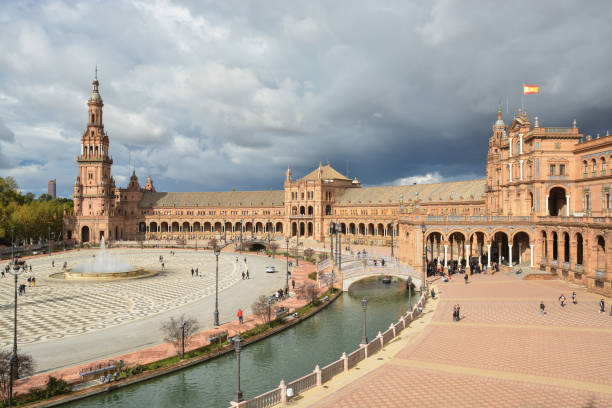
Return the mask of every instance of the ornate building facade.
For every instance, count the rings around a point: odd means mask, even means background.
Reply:
[[[554,272],[567,279],[582,283],[596,291],[611,293],[612,259],[607,250],[611,242],[610,221],[612,167],[608,169],[607,163],[612,160],[612,137],[593,138],[580,134],[575,121],[571,127],[541,127],[537,116],[532,124],[527,112],[520,112],[508,127],[502,119],[500,109],[489,142],[485,179],[444,183],[402,186],[362,187],[358,180],[348,178],[329,166],[321,164],[310,173],[296,180],[288,168],[282,190],[214,192],[156,192],[150,176],[142,187],[134,172],[126,189],[117,187],[111,172],[113,162],[109,154],[109,137],[103,126],[103,102],[95,79],[88,103],[87,127],[81,138],[81,152],[77,159],[79,169],[74,188],[74,213],[64,217],[64,238],[78,243],[97,242],[103,237],[107,240],[204,240],[212,238],[230,240],[242,235],[244,239],[274,240],[289,237],[308,237],[320,241],[326,239],[331,221],[340,223],[344,239],[356,244],[390,245],[394,236],[399,244],[399,259],[416,267],[422,266],[424,252],[427,259],[441,261],[468,259],[485,264],[497,261],[507,265],[521,264]]]

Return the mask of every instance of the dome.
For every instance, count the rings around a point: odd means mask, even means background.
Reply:
[[[88,101],[94,103],[102,103],[102,99],[99,93],[98,88],[99,84],[97,80],[97,79],[92,82],[93,88],[92,93]]]
[[[495,127],[503,128],[505,127],[505,123],[502,119],[498,119],[495,123]]]

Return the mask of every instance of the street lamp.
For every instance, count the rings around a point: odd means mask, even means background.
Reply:
[[[268,328],[272,327],[271,326],[271,305],[272,299],[270,298],[268,298]]]
[[[409,308],[411,308],[412,307],[411,302],[412,283],[412,278],[410,275],[407,280],[407,284],[409,295]]]
[[[51,228],[52,227],[48,226],[48,246],[49,258],[51,255]]]
[[[301,226],[299,221],[298,224],[298,225],[296,237],[296,250],[295,254],[296,262],[296,266],[299,266],[298,250],[299,246],[299,238],[301,230]]]
[[[286,289],[288,293],[288,287],[289,265],[289,242],[290,240],[288,236],[286,239]]]
[[[181,324],[181,344],[182,348],[181,359],[183,360],[185,357],[185,322],[184,320]]]
[[[331,221],[329,226],[330,244],[330,262],[332,262],[334,258],[333,251],[334,246],[333,245],[333,236],[335,228],[335,224],[332,222]]]
[[[240,361],[241,343],[242,339],[238,333],[237,335],[233,337],[233,341],[236,355],[236,369],[237,367],[236,376],[236,387],[234,399],[234,402],[239,403],[243,401],[243,396],[242,392],[240,388]]]
[[[13,406],[12,405],[13,391],[13,385],[14,377],[17,377],[18,373],[15,372],[15,367],[17,360],[17,293],[18,279],[20,267],[25,263],[22,261],[16,261],[13,256],[12,265],[13,263],[13,272],[8,271],[14,275],[14,325],[13,352],[10,360],[9,383],[9,407]]]
[[[224,240],[224,244],[226,241],[226,220],[223,220],[223,224]]]
[[[427,289],[427,285],[426,278],[427,278],[426,271],[427,267],[426,262],[427,264],[426,251],[425,235],[426,231],[426,225],[423,223],[421,227],[422,231],[423,243],[423,280],[422,287],[423,293],[425,293]]]
[[[393,240],[394,234],[394,222],[392,222],[390,223],[391,229],[391,257],[393,261],[394,255],[394,244]]]
[[[215,289],[215,302],[214,321],[214,326],[219,326],[219,321],[218,300],[218,260],[220,252],[220,248],[216,247],[215,246],[214,253],[216,257],[216,277],[215,284],[216,282]]]
[[[268,249],[270,245],[270,227],[271,223],[269,218],[268,221],[267,225],[266,223],[266,228],[268,244]]]
[[[242,235],[244,227],[243,221],[241,218],[240,225],[240,244],[239,251],[241,255],[242,249]]]
[[[366,330],[366,314],[367,304],[367,300],[364,296],[361,301],[362,308],[363,312],[363,325],[362,323],[363,329],[363,334],[361,342],[362,345],[367,345],[368,343],[367,335]]]

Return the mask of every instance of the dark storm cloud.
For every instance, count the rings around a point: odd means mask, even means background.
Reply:
[[[0,8],[0,161],[4,175],[13,175],[24,189],[42,193],[47,178],[57,177],[59,192],[68,195],[75,176],[80,133],[85,129],[86,105],[95,64],[100,66],[101,93],[105,103],[105,126],[110,135],[116,180],[124,186],[133,166],[143,181],[149,173],[160,190],[209,190],[281,188],[288,164],[299,177],[323,161],[330,163],[368,185],[438,181],[483,176],[487,143],[500,99],[504,104],[504,119],[509,122],[519,106],[522,82],[540,84],[542,95],[526,97],[525,104],[531,117],[539,116],[541,126],[569,126],[575,117],[584,134],[604,134],[612,125],[608,117],[612,103],[609,42],[612,32],[608,1],[491,2],[487,1],[377,2],[334,1],[285,2],[209,1],[132,0],[112,3],[83,1],[3,2]]]

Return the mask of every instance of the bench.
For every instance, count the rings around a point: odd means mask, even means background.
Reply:
[[[226,341],[228,337],[228,333],[227,331],[223,331],[215,334],[212,336],[207,338],[206,340],[212,344],[220,344]]]
[[[275,313],[275,318],[278,318],[286,316],[289,312],[289,308],[287,307],[281,306]]]
[[[111,374],[116,373],[122,369],[124,365],[123,360],[120,360],[118,365],[112,359],[106,363],[96,366],[92,366],[78,373],[82,382],[96,379],[106,377]]]

